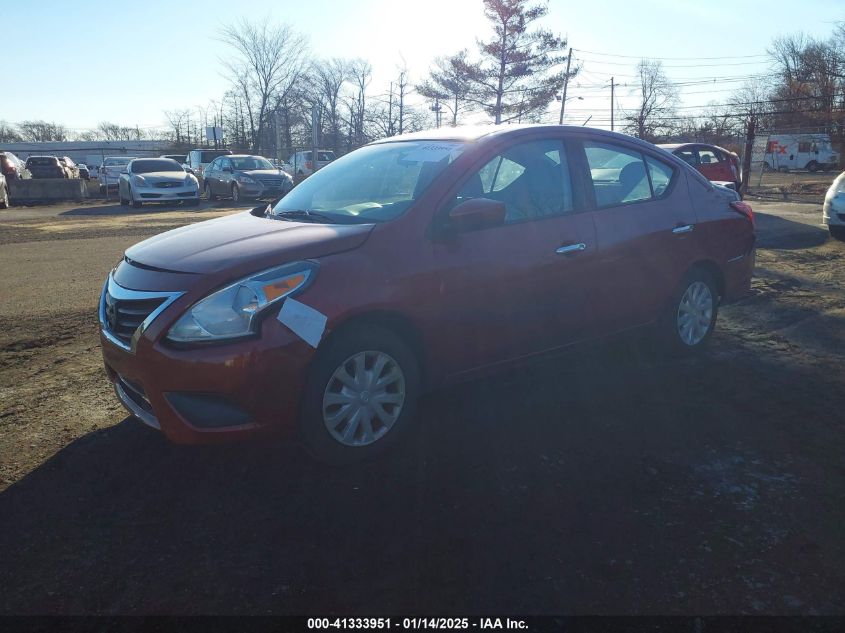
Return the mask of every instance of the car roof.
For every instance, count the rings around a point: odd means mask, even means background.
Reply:
[[[707,148],[712,148],[728,154],[736,154],[730,150],[724,148],[710,143],[696,142],[688,142],[686,143],[664,144],[658,144],[657,146],[668,151],[672,151],[686,147],[699,146]]]

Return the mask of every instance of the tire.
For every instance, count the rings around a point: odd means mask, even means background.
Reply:
[[[121,206],[127,206],[129,205],[129,201],[127,199],[123,198],[120,192],[120,190],[118,190],[119,201]]]
[[[807,164],[806,168],[809,172],[814,173],[819,170],[819,164],[815,161],[811,161]]]
[[[830,235],[834,239],[842,241],[845,241],[845,226],[828,225]]]
[[[189,206],[194,207],[198,207],[200,202],[199,198],[195,198],[197,199],[193,199],[185,201],[186,205]]]
[[[772,171],[771,165],[766,161],[763,161],[762,166],[762,168],[764,172],[768,172]]]
[[[4,187],[0,195],[0,209],[8,209],[10,205],[9,198],[9,193],[8,188]]]
[[[707,345],[715,328],[718,313],[719,295],[715,281],[710,273],[701,268],[693,268],[684,277],[673,294],[665,313],[658,323],[658,334],[668,352],[672,354],[687,355],[697,353]]]
[[[377,326],[354,326],[347,330],[339,332],[320,349],[312,364],[303,397],[300,425],[300,437],[308,452],[319,461],[331,464],[341,464],[367,460],[383,453],[401,439],[412,424],[419,394],[419,371],[416,357],[407,344],[391,331]],[[365,383],[360,391],[344,385],[336,376],[340,372],[353,382],[359,374],[362,380],[372,380],[377,361],[384,366],[376,378],[394,378],[380,389]],[[383,405],[376,401],[376,396],[395,401],[401,395],[401,403],[387,402]],[[349,399],[349,404],[331,403],[332,399],[341,401]],[[341,436],[351,430],[351,434],[345,443]],[[335,416],[334,425],[331,416]]]
[[[135,200],[133,194],[131,187],[130,187],[128,191],[129,195],[129,203],[130,201],[132,207],[137,209],[142,207],[142,202],[140,201]]]
[[[239,203],[241,200],[241,198],[238,185],[233,183],[231,189],[231,195],[232,199],[235,203]]]
[[[212,193],[212,187],[211,189],[210,183],[206,182],[204,187],[205,191],[206,198],[210,201],[215,201],[218,199],[216,195]]]

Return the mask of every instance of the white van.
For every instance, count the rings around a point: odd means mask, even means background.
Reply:
[[[834,168],[838,165],[839,159],[838,155],[834,152],[829,134],[774,134],[756,137],[752,153],[752,168],[761,166],[765,170],[789,171],[795,169],[805,169],[812,172],[822,169],[826,171]]]
[[[310,175],[313,171],[313,165],[311,157],[312,152],[310,150],[297,152],[290,157],[288,161],[292,167],[294,174]],[[336,159],[334,152],[329,150],[317,150],[318,159],[317,164],[317,169],[320,169]]]

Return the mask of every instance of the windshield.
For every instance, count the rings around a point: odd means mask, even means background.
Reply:
[[[248,157],[235,157],[230,159],[234,170],[248,171],[249,170],[276,170],[276,168],[265,158],[257,156],[252,156]]]
[[[465,143],[449,141],[415,141],[411,142],[395,142],[366,146],[334,161],[305,180],[277,203],[273,210],[274,215],[290,211],[312,211],[340,221],[360,221],[381,222],[396,218],[409,208],[433,181],[466,147]]]
[[[104,162],[104,166],[123,166],[128,164],[133,158],[106,158]]]
[[[200,162],[203,164],[207,164],[212,162],[216,158],[220,156],[232,154],[230,150],[210,150],[208,151],[200,151]]]
[[[167,159],[142,159],[133,161],[131,169],[132,173],[139,174],[158,172],[184,172],[183,168],[173,160]]]

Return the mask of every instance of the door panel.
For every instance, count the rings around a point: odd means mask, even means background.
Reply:
[[[454,374],[550,349],[584,337],[591,323],[587,292],[590,262],[595,252],[595,235],[591,213],[576,213],[568,164],[562,142],[544,140],[515,145],[501,152],[468,177],[455,198],[448,203],[446,209],[468,198],[483,197],[504,202],[506,207],[506,225],[458,234],[435,240],[434,255],[441,273],[440,290],[433,316],[435,322],[449,334],[445,339],[449,349],[435,350],[446,362],[446,373]],[[573,247],[566,253],[556,252],[564,247]]]
[[[604,162],[622,166],[619,173],[628,171],[627,182],[620,186],[633,192],[594,211],[594,218],[598,244],[591,289],[597,327],[604,333],[619,331],[647,323],[657,318],[682,275],[698,257],[698,237],[695,231],[696,215],[690,203],[683,175],[679,170],[650,156],[647,163],[637,148],[586,142],[584,147],[594,181]],[[609,150],[616,151],[621,158],[610,158]],[[593,188],[600,190],[604,184],[596,181]],[[618,180],[625,181],[626,177],[623,173]]]

